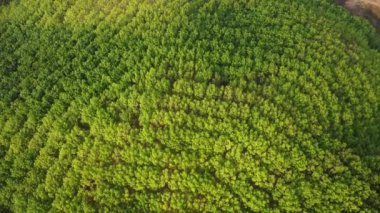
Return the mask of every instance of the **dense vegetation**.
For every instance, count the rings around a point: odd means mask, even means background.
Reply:
[[[373,40],[378,38],[374,30],[364,19],[351,16],[331,0],[193,0],[77,0],[14,0],[0,8],[0,211],[29,212],[106,212],[185,211],[270,212],[305,211],[328,212],[377,211],[380,207],[380,53]]]

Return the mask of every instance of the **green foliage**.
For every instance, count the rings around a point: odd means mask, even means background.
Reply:
[[[180,212],[184,211],[195,212],[375,212],[380,208],[380,131],[380,55],[374,30],[359,18],[353,18],[331,0],[312,1],[306,0],[287,1],[269,0],[194,0],[134,0],[34,1],[18,0],[0,8],[0,211],[25,212]]]

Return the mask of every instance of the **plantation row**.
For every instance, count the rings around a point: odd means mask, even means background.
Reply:
[[[351,16],[329,0],[317,2],[303,0],[278,2],[273,0],[235,1],[57,1],[46,0],[32,1],[16,0],[0,9],[0,210],[40,212],[51,211],[75,212],[206,211],[251,212],[311,211],[327,212],[344,211],[375,211],[379,208],[380,161],[379,134],[380,112],[380,53],[371,43],[376,33],[364,20]]]

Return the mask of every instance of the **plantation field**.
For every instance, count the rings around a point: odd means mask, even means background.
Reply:
[[[352,15],[333,0],[127,0],[13,0],[0,5],[0,212],[315,212],[378,212],[380,207],[380,37],[366,19]]]

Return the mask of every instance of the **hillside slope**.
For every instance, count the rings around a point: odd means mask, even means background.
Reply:
[[[379,209],[380,163],[380,54],[371,41],[376,35],[375,31],[364,19],[352,16],[332,0],[311,1],[307,0],[193,0],[80,0],[15,0],[0,8],[0,211],[27,212],[182,212],[310,212],[375,212]]]

